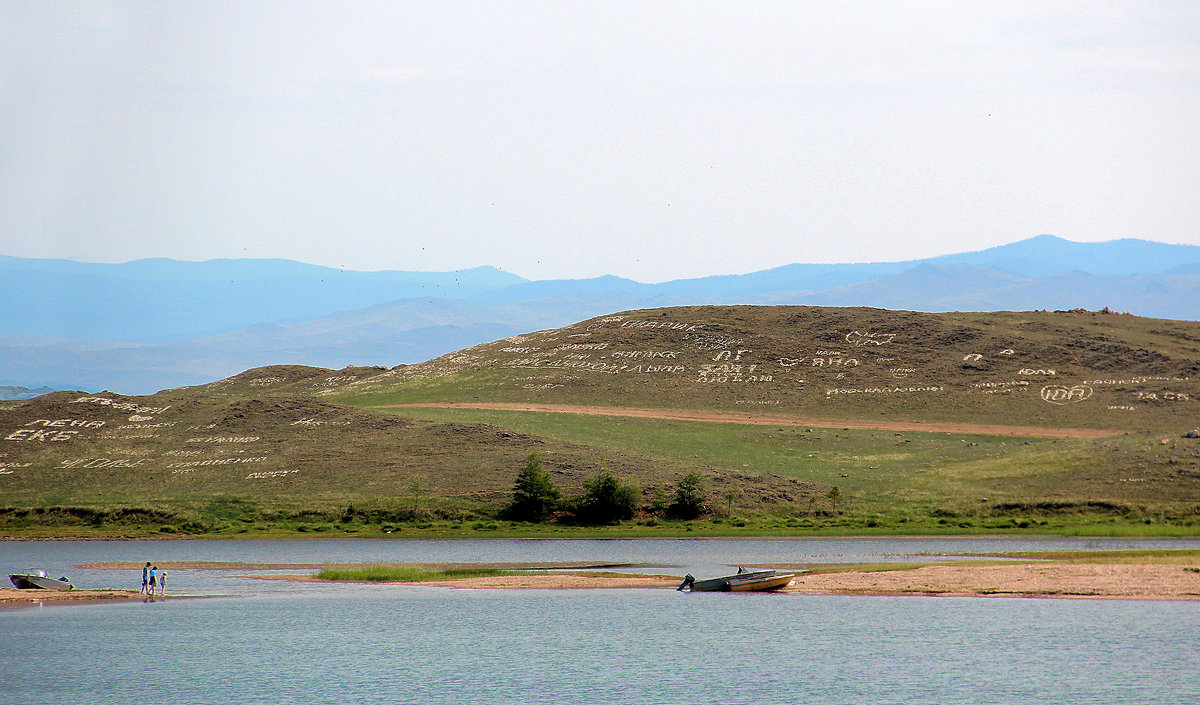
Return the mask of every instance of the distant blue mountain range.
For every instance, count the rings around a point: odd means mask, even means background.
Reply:
[[[284,260],[215,260],[198,263],[153,258],[116,265],[0,256],[0,385],[148,393],[163,388],[208,382],[263,364],[298,363],[337,368],[348,365],[412,363],[482,342],[620,310],[690,304],[790,304],[875,307],[926,311],[1109,308],[1144,316],[1193,320],[1200,318],[1200,247],[1128,239],[1099,243],[1079,243],[1044,235],[999,247],[920,260],[847,264],[791,264],[750,274],[714,276],[650,284],[609,276],[590,279],[532,281],[488,267],[440,273],[347,271]]]

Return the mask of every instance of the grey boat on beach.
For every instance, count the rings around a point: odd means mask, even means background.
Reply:
[[[690,574],[686,575],[684,581],[676,590],[681,591],[686,589],[692,592],[701,591],[720,591],[733,592],[756,591],[768,591],[780,589],[790,584],[794,577],[794,573],[782,573],[774,570],[750,571],[740,568],[738,573],[734,575],[698,581]]]
[[[19,589],[73,590],[73,586],[66,577],[55,579],[47,577],[43,569],[24,574],[10,574],[9,577],[14,586]]]

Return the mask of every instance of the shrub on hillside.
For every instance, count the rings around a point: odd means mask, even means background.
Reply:
[[[613,523],[633,517],[641,501],[641,490],[635,483],[623,482],[607,471],[603,471],[593,480],[584,482],[585,494],[574,502],[574,515],[579,522],[590,524],[600,524]]]
[[[695,519],[705,513],[706,509],[705,505],[706,499],[702,477],[698,472],[692,472],[684,476],[677,484],[673,501],[667,510],[670,516],[683,519]]]
[[[519,521],[542,522],[556,509],[559,503],[560,493],[553,483],[549,474],[543,468],[539,457],[536,452],[529,454],[526,463],[519,471],[513,491],[513,499],[505,513],[509,519]]]

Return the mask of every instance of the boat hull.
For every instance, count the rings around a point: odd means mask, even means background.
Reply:
[[[34,574],[10,574],[10,580],[16,588],[21,589],[71,590],[73,587],[70,582],[51,578]]]
[[[789,585],[794,578],[794,574],[782,574],[770,578],[766,578],[751,582],[745,583],[731,582],[729,590],[733,592],[754,591],[771,591],[781,589]]]
[[[699,581],[686,581],[680,588],[686,587],[691,592],[706,591],[745,592],[779,590],[792,582],[795,574],[785,573],[779,573],[773,570],[750,572]]]

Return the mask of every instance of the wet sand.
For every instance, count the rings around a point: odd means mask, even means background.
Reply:
[[[154,564],[162,570],[295,570],[330,568],[363,568],[380,564],[377,562],[345,563],[267,563],[220,561],[159,561]],[[501,570],[539,570],[627,568],[634,564],[587,561],[565,561],[546,562],[525,561],[521,562],[499,562],[479,563],[457,562],[427,563],[407,563],[403,565],[434,570],[485,568]],[[141,571],[144,564],[133,561],[84,562],[73,567],[81,569]]]
[[[1200,571],[1179,564],[1128,563],[1044,563],[980,565],[936,565],[894,570],[844,570],[826,573],[798,573],[792,584],[779,591],[785,594],[826,594],[831,595],[997,597],[1119,599],[1146,600],[1200,600]],[[682,578],[666,576],[571,573],[551,573],[453,579],[411,583],[383,583],[379,584],[432,586],[465,589],[567,589],[676,588]],[[306,575],[272,575],[255,578],[307,582],[328,582]]]
[[[108,601],[129,601],[151,599],[138,591],[108,589],[104,590],[21,590],[14,588],[0,588],[0,606],[16,606],[45,603],[58,603]],[[156,595],[153,599],[158,600],[165,599]]]
[[[1200,600],[1200,562],[1128,562],[1122,563],[1050,561],[985,564],[943,564],[887,570],[841,566],[833,572],[798,573],[792,584],[780,591],[785,594],[810,595],[997,597],[1156,600]],[[600,589],[633,588],[674,589],[682,577],[638,574],[571,572],[528,572],[508,575],[440,580],[411,583],[378,583],[393,585],[430,586],[463,589]],[[126,590],[33,591],[0,588],[0,605],[103,600],[132,600],[145,599],[139,592]],[[256,579],[304,582],[328,582],[309,575],[255,575],[247,575]],[[516,564],[474,565],[512,570]],[[307,567],[296,564],[276,564],[291,569]]]
[[[799,574],[785,592],[799,594],[819,594],[892,596],[911,595],[938,596],[1061,598],[1156,600],[1200,600],[1200,575],[1195,566],[1147,563],[1100,563],[1042,562],[1033,563],[982,565],[936,565],[900,570],[876,571],[849,571],[825,573]]]

